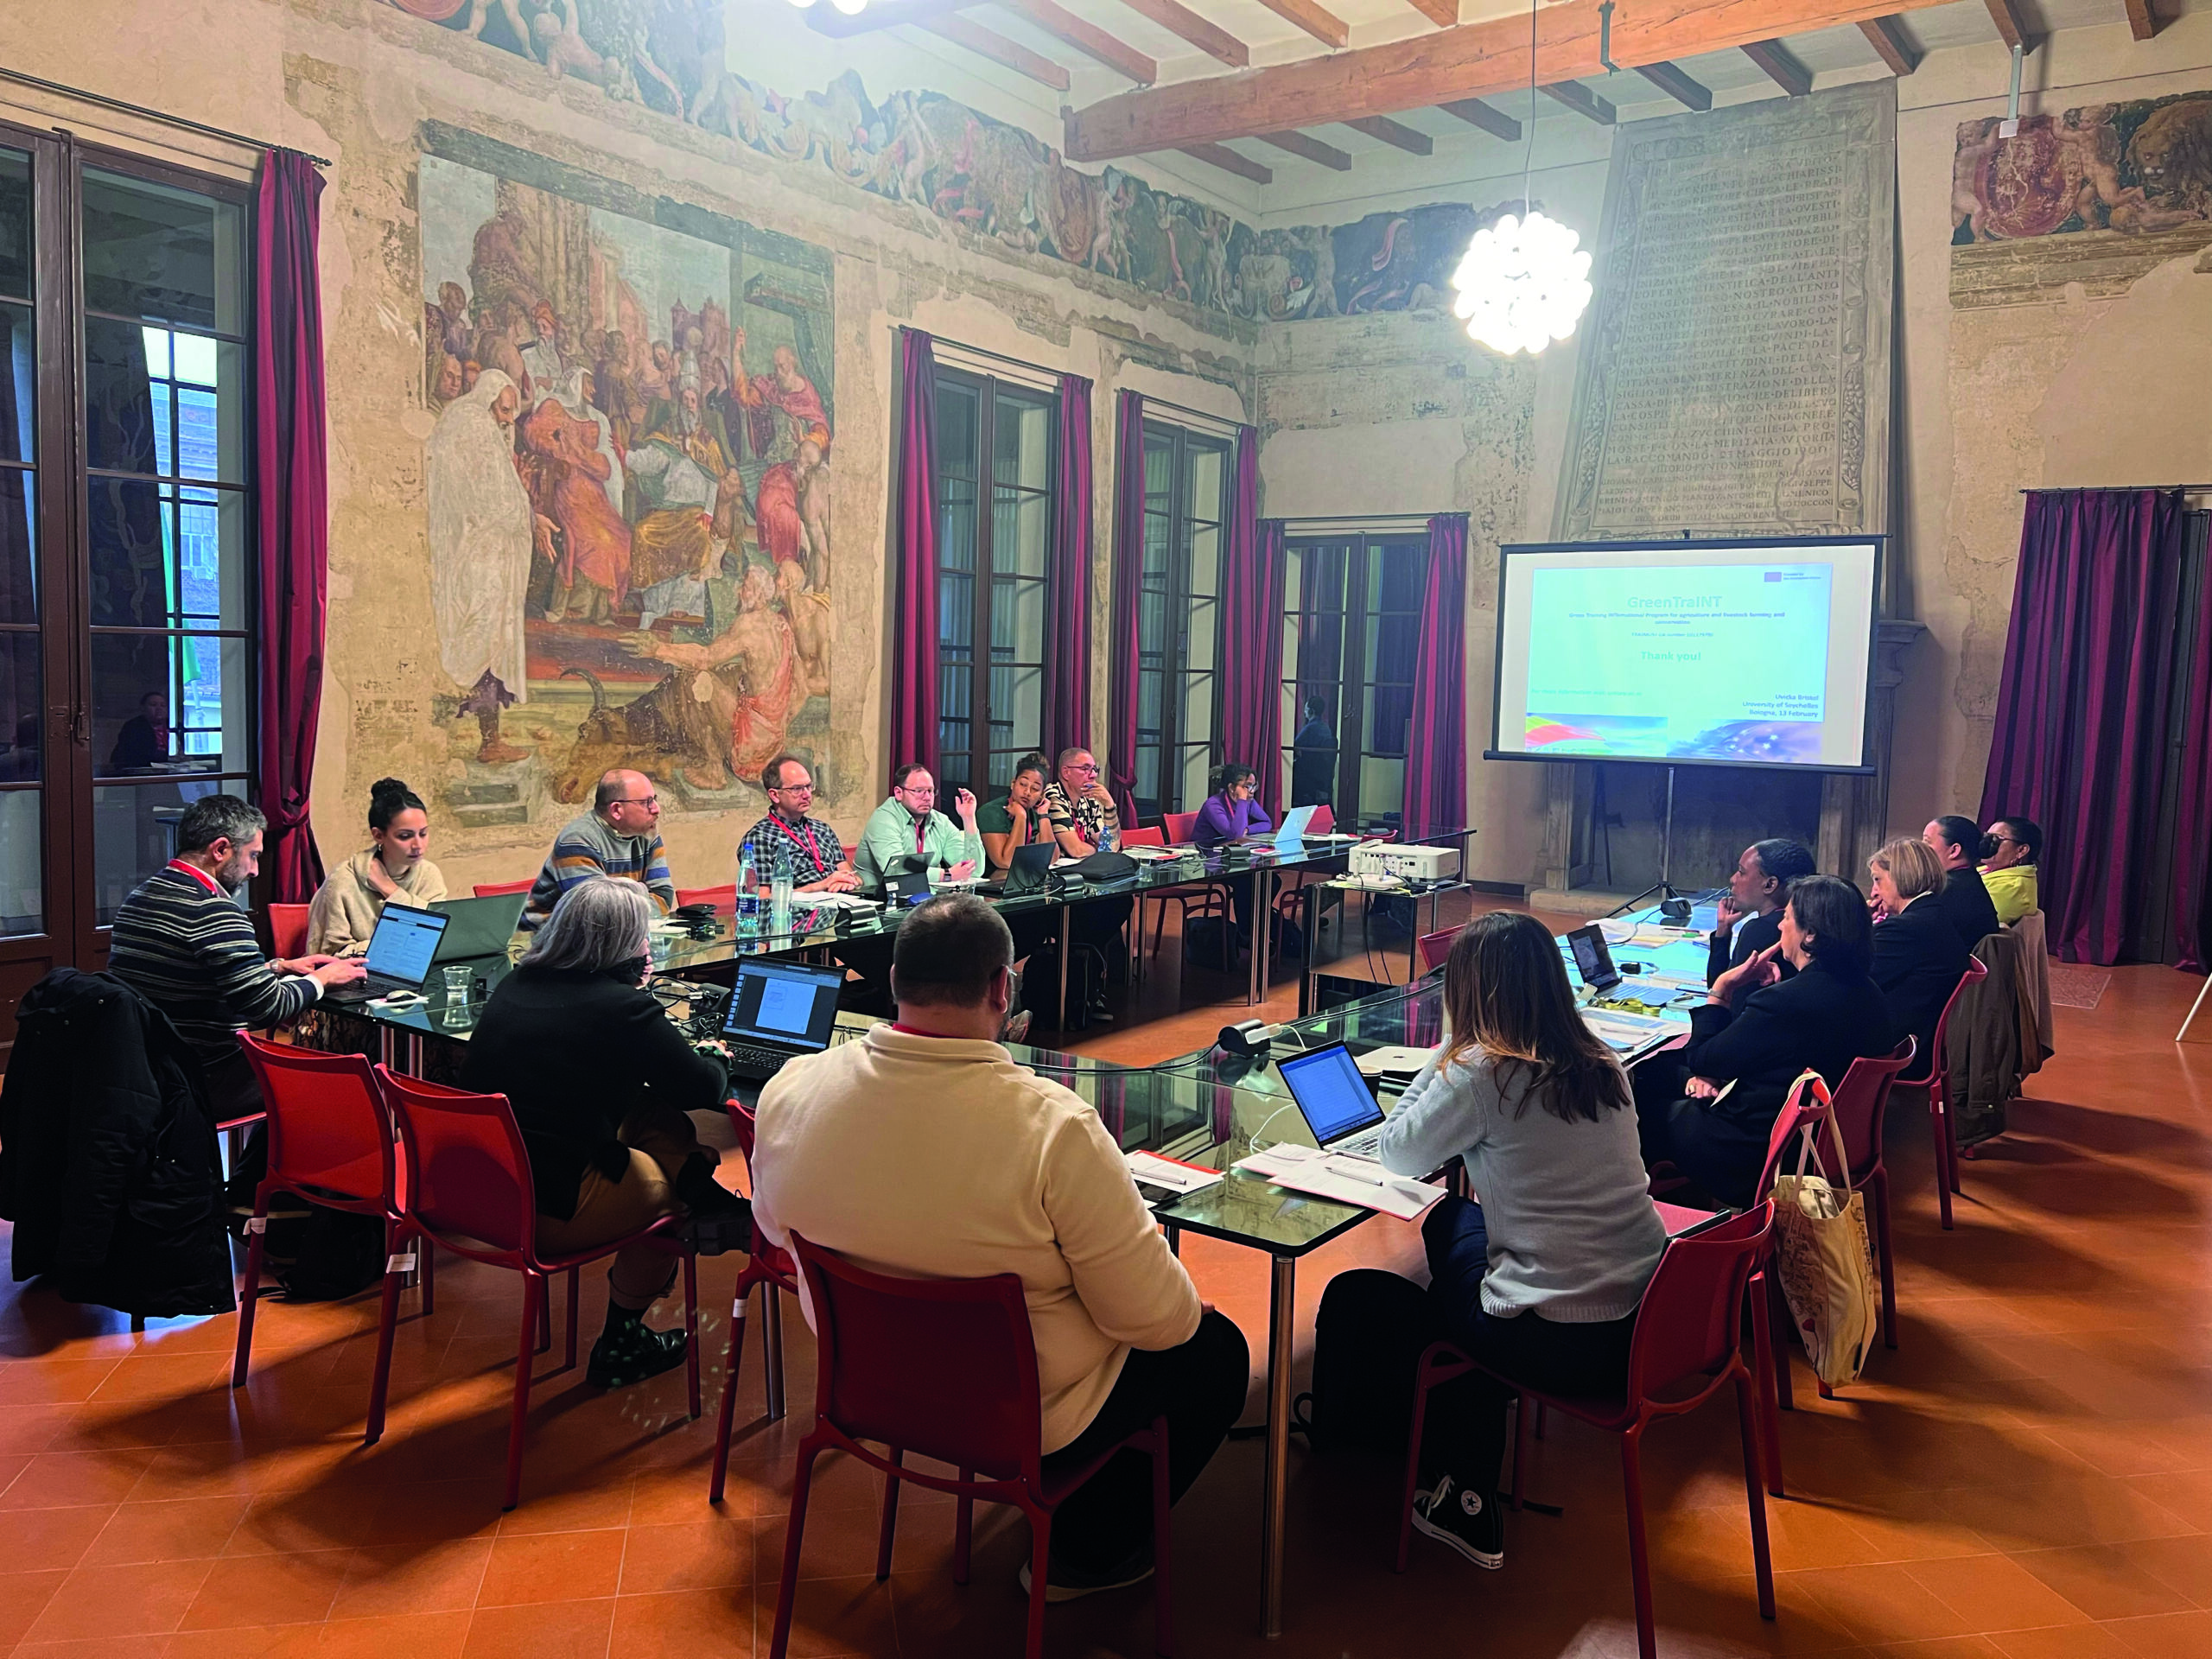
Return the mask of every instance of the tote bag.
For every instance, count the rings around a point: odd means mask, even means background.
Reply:
[[[1878,1332],[1877,1300],[1878,1277],[1866,1226],[1863,1196],[1847,1187],[1848,1165],[1831,1109],[1822,1118],[1840,1185],[1808,1169],[1816,1158],[1814,1128],[1802,1127],[1796,1170],[1778,1174],[1773,1185],[1776,1266],[1789,1309],[1820,1382],[1833,1389],[1856,1379]],[[1816,1074],[1799,1079],[1827,1106],[1829,1092]]]

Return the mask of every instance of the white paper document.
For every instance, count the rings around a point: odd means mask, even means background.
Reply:
[[[1167,1189],[1182,1196],[1222,1182],[1224,1178],[1220,1171],[1202,1168],[1149,1152],[1142,1151],[1126,1154],[1126,1162],[1134,1179],[1145,1185]]]
[[[1249,1156],[1234,1166],[1239,1172],[1256,1176],[1279,1186],[1370,1209],[1407,1220],[1416,1218],[1446,1193],[1443,1186],[1392,1175],[1373,1160],[1332,1154],[1316,1148],[1281,1145]]]

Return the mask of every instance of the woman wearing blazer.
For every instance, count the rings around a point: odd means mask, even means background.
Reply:
[[[1884,918],[1874,928],[1872,976],[1882,990],[1899,1029],[1915,1037],[1918,1046],[1913,1081],[1930,1075],[1935,1064],[1934,1033],[1944,1007],[1967,969],[1970,952],[1937,899],[1946,880],[1941,857],[1923,838],[1902,836],[1887,843],[1868,861],[1872,887]]]

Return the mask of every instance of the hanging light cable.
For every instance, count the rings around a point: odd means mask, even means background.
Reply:
[[[1530,101],[1521,216],[1508,214],[1475,233],[1452,280],[1456,294],[1453,308],[1471,339],[1509,357],[1525,350],[1533,357],[1554,340],[1569,338],[1594,293],[1587,279],[1592,256],[1579,248],[1579,235],[1571,228],[1531,208],[1530,188],[1536,119],[1537,0],[1531,0]]]

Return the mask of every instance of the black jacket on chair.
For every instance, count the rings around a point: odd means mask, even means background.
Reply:
[[[1903,1036],[1878,987],[1866,976],[1833,970],[1816,960],[1795,976],[1753,992],[1733,1010],[1709,1003],[1692,1011],[1692,1038],[1681,1055],[1683,1075],[1737,1084],[1724,1102],[1707,1109],[1758,1129],[1763,1141],[1796,1078],[1809,1066],[1834,1089],[1855,1058],[1891,1053]]]
[[[47,976],[23,997],[4,1090],[0,1090],[0,1213],[15,1222],[11,1262],[16,1280],[50,1274],[63,1297],[150,1317],[214,1314],[236,1306],[215,1122],[193,1052],[161,1010],[114,976],[61,968]]]
[[[1943,1009],[1966,970],[1970,952],[1934,896],[1923,896],[1875,927],[1872,976],[1882,990],[1901,1033],[1913,1035],[1919,1047],[1912,1071],[1916,1077],[1928,1075],[1934,1059],[1934,1034]]]
[[[1979,871],[1970,867],[1947,871],[1944,885],[1933,898],[1952,925],[1967,951],[1970,954],[1985,937],[1999,931],[2002,925]]]
[[[519,967],[505,977],[492,994],[470,1040],[461,1077],[465,1089],[506,1096],[521,1129],[531,1163],[539,1213],[566,1220],[574,1217],[583,1173],[590,1167],[619,1182],[629,1167],[629,1153],[617,1135],[626,1116],[648,1103],[683,1111],[720,1109],[728,1092],[725,1067],[693,1050],[651,994],[615,973]]]

